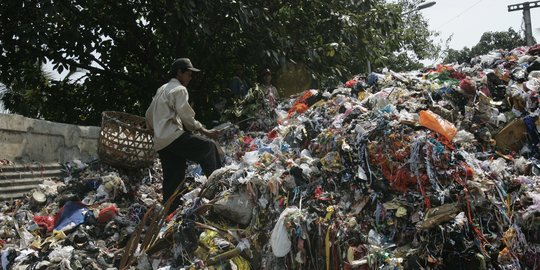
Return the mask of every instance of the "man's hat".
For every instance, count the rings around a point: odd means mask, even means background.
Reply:
[[[171,66],[170,71],[172,74],[176,74],[176,72],[180,69],[190,70],[194,72],[199,72],[200,70],[196,68],[194,68],[189,58],[179,58],[175,60]]]

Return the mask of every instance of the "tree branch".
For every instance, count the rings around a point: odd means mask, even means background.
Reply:
[[[60,55],[56,52],[51,50],[43,51],[33,46],[31,46],[25,43],[18,43],[17,45],[23,48],[53,60],[60,63],[72,66],[90,71],[91,73],[107,75],[107,76],[116,77],[132,83],[139,84],[140,82],[139,80],[135,79],[127,74],[122,72],[118,72],[111,70],[107,70],[94,67],[90,65],[85,65],[75,61],[76,60],[68,59]]]

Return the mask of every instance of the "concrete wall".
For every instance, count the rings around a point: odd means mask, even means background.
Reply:
[[[93,160],[97,158],[97,149],[100,127],[88,126],[78,126],[28,118],[19,115],[11,114],[0,114],[0,159],[6,159],[17,163],[36,162],[65,162],[77,159],[86,162]]]

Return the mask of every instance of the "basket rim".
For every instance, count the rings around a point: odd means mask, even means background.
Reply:
[[[129,117],[134,117],[142,119],[140,120],[145,120],[145,118],[141,116],[119,111],[103,111],[102,114],[102,126],[104,120],[110,120],[115,122],[118,124],[122,125],[126,125],[135,130],[138,131],[145,133],[149,133],[153,136],[153,130],[146,127],[146,121],[144,121],[145,128],[141,128],[119,120],[113,115],[121,115]]]

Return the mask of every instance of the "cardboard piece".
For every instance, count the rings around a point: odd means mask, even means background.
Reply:
[[[517,118],[519,119],[515,119],[502,129],[499,133],[495,135],[496,144],[496,148],[503,150],[510,150],[514,151],[519,152],[527,140],[527,129],[525,124],[522,119]]]

